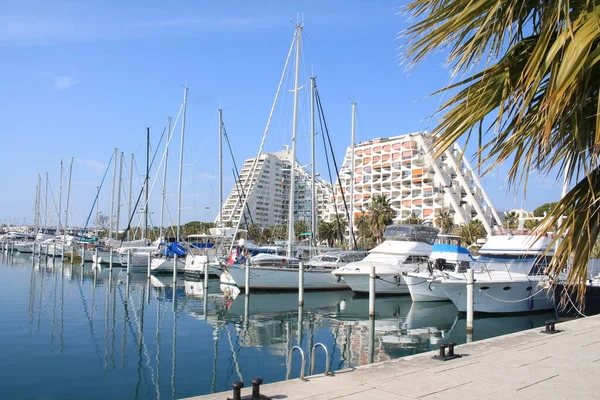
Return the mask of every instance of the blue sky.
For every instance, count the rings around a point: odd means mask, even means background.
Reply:
[[[145,129],[150,126],[154,149],[169,115],[175,117],[182,101],[184,83],[189,87],[186,135],[182,221],[213,219],[218,208],[217,151],[217,108],[223,108],[225,123],[239,164],[256,155],[294,31],[294,24],[299,14],[305,23],[301,80],[303,84],[315,73],[336,153],[341,158],[350,141],[350,100],[358,103],[357,141],[431,129],[436,121],[430,117],[443,98],[427,96],[449,82],[449,71],[443,67],[443,54],[436,54],[408,72],[399,62],[401,42],[397,33],[408,26],[405,16],[397,15],[404,1],[313,0],[297,1],[242,0],[216,1],[80,1],[4,0],[0,6],[0,51],[2,58],[0,81],[1,148],[0,177],[5,193],[0,198],[0,223],[32,221],[37,174],[49,173],[53,192],[57,192],[61,158],[67,166],[73,156],[71,221],[82,223],[91,208],[97,187],[115,146],[127,156],[135,154],[140,174],[145,168]],[[552,180],[532,177],[525,202],[522,193],[507,192],[503,167],[482,181],[496,209],[533,208],[559,197],[561,188]],[[292,78],[289,74],[275,115],[265,150],[276,151],[289,141],[291,133]],[[170,213],[175,222],[180,129],[171,145],[167,193]],[[308,90],[302,89],[298,152],[300,163],[308,164]],[[100,196],[100,209],[108,215],[112,168]],[[233,184],[230,159],[225,155],[225,197]],[[150,205],[158,222],[160,190],[155,188]]]

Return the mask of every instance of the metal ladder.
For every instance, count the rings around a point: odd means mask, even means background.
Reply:
[[[297,350],[300,352],[301,358],[301,368],[299,380],[306,381],[304,374],[306,363],[304,351],[298,346],[293,346],[288,353],[287,369],[286,376],[286,380],[290,380],[291,368],[294,351]],[[325,358],[326,364],[324,376],[334,376],[330,371],[330,360],[329,353],[326,346],[322,343],[316,343],[311,350],[311,358],[310,375],[314,375],[315,365],[315,355],[317,347],[320,347],[324,349],[326,360]]]

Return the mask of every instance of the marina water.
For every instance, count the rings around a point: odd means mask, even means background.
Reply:
[[[0,398],[61,399],[173,399],[230,390],[232,381],[243,380],[248,386],[252,378],[259,376],[269,383],[286,379],[288,355],[292,346],[299,345],[306,355],[306,375],[309,371],[311,349],[317,343],[323,343],[328,350],[333,371],[437,349],[440,343],[451,341],[461,344],[466,341],[465,322],[451,302],[412,303],[409,296],[377,298],[374,343],[369,344],[368,298],[354,296],[351,291],[306,292],[303,313],[299,314],[297,293],[252,293],[247,300],[243,293],[236,296],[235,290],[222,290],[219,280],[209,280],[206,293],[203,282],[178,278],[174,291],[172,276],[153,276],[148,280],[145,273],[126,274],[125,270],[74,264],[26,255],[0,253],[1,308],[0,351],[2,358],[0,365]],[[556,315],[548,314],[486,318],[476,318],[473,341],[541,326]],[[322,373],[326,369],[323,349],[316,349],[315,373]],[[293,356],[289,376],[296,379],[300,374],[300,357],[297,351]]]

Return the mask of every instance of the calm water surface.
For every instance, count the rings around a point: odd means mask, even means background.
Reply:
[[[321,341],[328,349],[333,370],[382,361],[435,349],[443,341],[465,342],[465,320],[459,318],[453,303],[412,303],[409,297],[390,297],[377,299],[374,344],[370,346],[367,298],[355,298],[351,291],[305,293],[304,313],[298,314],[297,293],[252,294],[247,304],[249,318],[245,318],[245,295],[235,297],[222,293],[218,280],[208,281],[208,291],[204,290],[203,283],[178,279],[175,291],[170,276],[152,276],[149,281],[144,274],[133,274],[128,278],[123,270],[65,264],[18,254],[11,256],[0,252],[0,322],[0,399],[173,399],[230,390],[232,380],[244,380],[248,385],[253,377],[260,375],[267,383],[286,379],[287,353],[298,343],[309,357],[312,346]],[[555,313],[526,316],[476,319],[474,341],[540,326]],[[301,358],[295,353],[290,376],[294,378],[299,376]],[[316,355],[316,373],[324,372],[324,353],[319,349]]]

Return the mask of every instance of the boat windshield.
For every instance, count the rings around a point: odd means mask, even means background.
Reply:
[[[438,229],[422,226],[389,225],[386,229],[383,236],[385,240],[409,241],[416,242],[424,242],[433,245],[438,233]]]
[[[474,268],[478,268],[498,271],[507,271],[511,273],[518,273],[528,275],[543,275],[546,268],[550,263],[551,257],[547,256],[533,255],[481,255],[476,262]]]

